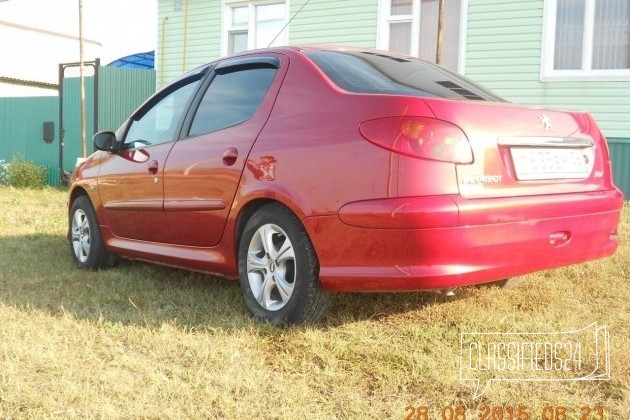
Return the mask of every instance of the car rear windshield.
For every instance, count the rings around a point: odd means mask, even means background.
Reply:
[[[427,97],[504,102],[504,100],[470,81],[446,69],[419,59],[403,56],[399,56],[370,51],[339,51],[313,50],[304,52],[335,84],[346,91],[359,93],[409,95]]]

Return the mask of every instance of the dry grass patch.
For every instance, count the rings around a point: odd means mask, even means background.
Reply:
[[[583,405],[603,405],[608,419],[630,419],[630,326],[628,280],[630,273],[630,216],[626,205],[619,252],[610,259],[531,275],[516,291],[464,288],[451,300],[429,293],[339,295],[328,319],[319,326],[279,329],[256,323],[246,313],[237,283],[184,271],[124,261],[111,270],[84,272],[73,267],[66,239],[66,193],[54,190],[32,191],[0,188],[0,416],[14,418],[110,418],[125,417],[178,418],[188,417],[243,418],[405,418],[407,406],[429,405],[432,420],[443,406],[463,405],[469,409],[468,418],[476,418],[479,404],[504,406],[525,405],[532,414],[541,412],[545,405],[564,405],[577,415]],[[480,400],[472,400],[473,386],[459,381],[459,334],[472,331],[561,331],[585,327],[595,321],[607,325],[611,336],[611,381],[494,383]]]

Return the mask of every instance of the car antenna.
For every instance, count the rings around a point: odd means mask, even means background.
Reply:
[[[276,35],[268,45],[267,48],[271,47],[271,46],[280,35],[287,27],[292,21],[302,10],[310,1],[311,0],[306,0],[296,13],[292,16]]]

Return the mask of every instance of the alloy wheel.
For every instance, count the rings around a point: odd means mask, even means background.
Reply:
[[[84,211],[80,209],[77,209],[74,214],[72,220],[71,233],[72,231],[72,245],[75,256],[80,262],[84,262],[88,259],[90,252],[90,227],[88,218]]]
[[[252,293],[259,304],[265,309],[271,311],[277,311],[283,308],[289,301],[294,291],[296,274],[296,263],[293,245],[285,232],[278,226],[274,224],[264,224],[257,229],[250,242],[247,255],[247,276]]]

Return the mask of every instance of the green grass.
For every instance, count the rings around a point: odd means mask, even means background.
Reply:
[[[603,406],[608,419],[630,419],[630,326],[628,280],[630,276],[630,210],[627,205],[620,232],[621,247],[615,256],[608,259],[528,276],[520,287],[514,290],[463,288],[450,300],[433,293],[339,294],[328,318],[319,326],[280,329],[253,322],[242,303],[238,283],[208,276],[123,260],[113,269],[91,272],[74,268],[66,238],[66,193],[50,189],[39,191],[0,188],[0,418],[107,418],[126,417],[174,418],[191,417],[248,418],[405,418],[408,406],[429,406],[430,419],[439,418],[441,407],[461,405],[468,409],[467,419],[477,419],[479,405],[525,406],[535,420],[546,405],[566,406],[571,418],[579,418],[580,406]],[[611,336],[611,380],[595,381],[493,383],[481,399],[473,400],[473,385],[459,381],[459,336],[461,332],[558,331],[582,328],[596,321],[607,326]]]

